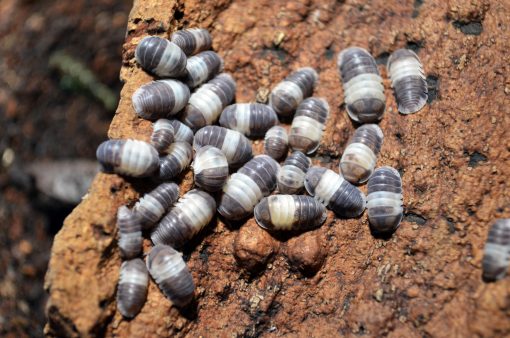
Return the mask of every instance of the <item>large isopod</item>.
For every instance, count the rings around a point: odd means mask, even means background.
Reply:
[[[224,62],[222,58],[216,53],[212,51],[205,51],[197,54],[188,58],[186,68],[187,73],[184,81],[190,88],[194,88],[198,86],[203,83],[207,82],[219,73],[223,71]]]
[[[204,190],[213,192],[216,191],[221,190],[227,179],[229,172],[228,162],[224,154],[218,148],[211,146],[204,146],[197,150],[192,166],[194,173],[194,181],[196,186]]]
[[[169,148],[170,144],[174,142],[174,129],[170,121],[166,119],[158,119],[153,125],[153,131],[151,135],[151,143],[156,149],[160,154],[165,152]]]
[[[151,145],[143,141],[129,139],[125,140],[118,139],[116,140],[109,140],[100,144],[96,152],[96,156],[104,171],[116,173],[134,177],[143,177],[148,176],[157,170],[159,164],[158,151]]]
[[[171,125],[173,126],[174,132],[174,141],[177,142],[186,142],[190,144],[194,143],[193,142],[194,135],[192,130],[187,126],[181,122],[177,120],[170,120]]]
[[[151,191],[146,194],[135,204],[134,211],[139,216],[142,226],[145,230],[150,229],[160,220],[163,215],[177,200],[179,196],[179,186],[174,183],[165,183],[167,182],[161,184]]]
[[[290,147],[294,150],[298,150],[307,154],[313,153],[319,146],[323,133],[327,119],[329,116],[329,106],[326,100],[321,98],[311,97],[301,102],[298,107],[291,126],[289,137],[289,141]]]
[[[279,193],[284,194],[296,194],[301,192],[304,187],[304,183],[305,175],[307,171],[311,164],[311,160],[306,155],[299,151],[294,152],[288,156],[280,170],[278,177],[278,189]]]
[[[142,118],[150,120],[155,120],[173,115],[174,115],[183,109],[190,99],[190,91],[188,87],[181,82],[176,80],[160,80],[151,82],[142,86],[135,91],[132,97],[132,103],[136,113]]]
[[[212,45],[212,39],[210,34],[208,30],[201,28],[189,28],[174,32],[171,36],[171,41],[181,48],[183,52],[187,55],[193,55],[199,52],[210,49]]]
[[[288,136],[287,132],[284,127],[278,126],[273,126],[266,132],[264,140],[264,153],[268,155],[276,160],[280,160],[282,158],[287,154],[288,150]]]
[[[483,277],[486,281],[494,281],[504,278],[507,272],[510,260],[510,219],[498,219],[492,226],[489,231],[484,250],[484,254],[482,263]]]
[[[129,261],[124,261],[121,266],[117,292],[117,307],[122,316],[129,318],[135,317],[140,311],[145,303],[147,296],[148,284],[149,278],[147,268],[142,259],[137,258]]]
[[[117,215],[118,237],[118,241],[121,257],[124,259],[131,259],[136,257],[141,253],[143,237],[142,236],[142,227],[140,217],[133,211],[129,210],[127,206],[121,206],[118,210]]]
[[[167,155],[161,156],[159,159],[159,165],[158,178],[161,180],[168,180],[176,177],[184,171],[190,164],[192,160],[193,152],[192,147],[189,143],[185,142],[174,142],[167,150]]]
[[[247,136],[256,138],[264,135],[268,129],[278,123],[278,118],[273,109],[267,105],[259,103],[238,103],[226,107],[221,114],[219,121],[220,125],[227,128],[238,131]]]
[[[141,40],[137,46],[135,52],[135,57],[137,62],[143,69],[160,77],[178,77],[183,76],[186,72],[187,57],[179,46],[168,40],[163,38],[153,36],[149,36]]]

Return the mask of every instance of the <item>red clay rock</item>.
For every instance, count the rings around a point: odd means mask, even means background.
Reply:
[[[306,232],[298,236],[291,238],[287,243],[287,251],[286,253],[292,265],[293,265],[307,275],[313,274],[318,271],[321,267],[327,254],[327,249],[319,231],[309,231],[311,232]]]
[[[247,224],[242,227],[237,234],[234,243],[234,254],[236,259],[240,266],[251,272],[258,270],[266,265],[268,261],[278,248],[278,243],[270,236],[268,232],[259,227],[254,220],[250,220]]]

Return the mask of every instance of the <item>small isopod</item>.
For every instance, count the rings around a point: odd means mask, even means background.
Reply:
[[[311,164],[311,160],[306,155],[299,151],[295,151],[286,159],[279,173],[278,178],[278,189],[279,193],[284,194],[296,194],[302,191],[304,187],[304,183],[305,175],[307,171]]]
[[[177,184],[173,183],[163,183],[142,197],[135,205],[134,209],[136,214],[139,215],[140,221],[144,229],[150,229],[158,222],[163,215],[177,200],[179,196],[179,188]]]
[[[178,77],[183,76],[186,72],[186,68],[187,60],[186,56],[179,46],[168,40],[163,38],[152,36],[143,38],[136,47],[135,54],[136,61],[143,69],[160,77]]]
[[[252,149],[251,142],[243,135],[239,132],[222,127],[216,126],[207,126],[197,131],[194,138],[193,147],[196,152],[201,146],[210,145],[216,147],[224,153],[230,166],[234,168],[237,168],[241,166],[252,158]]]
[[[319,227],[325,220],[327,215],[325,206],[320,202],[309,196],[301,195],[273,195],[262,199],[257,205],[254,210],[255,218],[259,226],[270,231],[303,231],[313,229]]]
[[[122,206],[118,208],[117,217],[117,224],[119,231],[118,243],[122,259],[133,259],[141,253],[142,245],[142,228],[139,216],[134,211],[129,210],[127,206]]]
[[[482,263],[483,277],[485,281],[494,281],[502,279],[506,274],[509,266],[510,258],[510,219],[498,219],[492,226],[489,231],[484,250],[484,254]]]
[[[342,51],[338,56],[337,65],[340,72],[343,85],[346,108],[350,118],[359,123],[373,123],[381,120],[385,109],[385,100],[384,89],[380,75],[375,60],[369,52],[362,48],[356,47],[351,47]]]
[[[190,303],[193,298],[195,288],[192,276],[186,264],[183,259],[181,254],[171,247],[166,245],[156,245],[151,250],[147,258],[147,267],[150,274],[164,294],[174,305],[181,308]]]
[[[202,51],[210,49],[212,45],[212,39],[210,34],[208,30],[201,28],[191,28],[187,29],[181,30],[174,32],[171,36],[171,41],[181,48],[184,53],[189,56],[197,53]]]
[[[230,177],[223,188],[223,192],[218,210],[218,212],[228,220],[241,220],[252,214],[255,206],[262,198],[269,195],[275,188],[280,165],[272,158],[266,155],[257,155]]]
[[[290,116],[302,100],[312,95],[315,86],[318,79],[318,74],[312,67],[302,67],[288,76],[273,89],[270,95],[269,104],[272,106],[276,113],[282,116]]]
[[[193,152],[192,147],[189,143],[185,142],[174,142],[167,150],[167,155],[159,157],[159,167],[158,178],[161,180],[168,180],[173,178],[177,176],[183,172],[190,164],[192,160]]]
[[[153,125],[153,131],[151,135],[151,143],[156,149],[160,154],[165,152],[168,148],[174,141],[174,129],[170,121],[166,119],[158,119]]]
[[[392,84],[394,89],[399,112],[406,114],[418,112],[426,104],[428,97],[428,88],[423,68],[418,56],[412,50],[404,49],[399,49],[392,53],[388,60],[387,67]]]
[[[290,147],[294,150],[298,150],[307,154],[313,153],[319,146],[325,126],[326,121],[329,116],[329,106],[326,100],[321,98],[311,97],[301,102],[298,107],[291,126],[289,137],[289,141]]]
[[[385,166],[377,169],[368,181],[368,191],[367,202],[368,218],[372,229],[377,233],[386,233],[395,231],[398,227],[403,217],[403,202],[401,178],[399,172],[393,168]]]
[[[213,192],[216,191],[221,190],[227,179],[229,172],[228,163],[226,157],[218,148],[211,146],[205,146],[197,150],[192,166],[194,171],[194,181],[197,187],[201,188],[204,190]]]
[[[156,120],[160,118],[164,118],[176,114],[184,108],[190,99],[190,91],[188,87],[181,82],[176,80],[159,80],[157,81],[153,81],[142,86],[135,91],[132,97],[132,104],[137,114],[144,119],[152,120]]]
[[[155,148],[151,145],[143,141],[129,139],[125,140],[116,139],[118,140],[109,140],[100,144],[96,152],[96,156],[104,171],[117,173],[135,177],[143,177],[151,175],[158,167],[159,162],[158,158],[158,154]]]
[[[174,141],[177,142],[186,142],[192,145],[194,136],[193,131],[187,126],[181,122],[177,120],[169,120],[172,125],[174,129]]]
[[[163,219],[159,223],[151,235],[151,239],[154,244],[166,244],[174,247],[181,247],[192,238],[210,222],[215,214],[216,204],[215,200],[207,193],[200,190],[194,189],[183,195],[175,205]]]
[[[348,181],[354,184],[359,184],[367,181],[373,172],[377,161],[377,157],[380,151],[384,137],[382,131],[378,125],[374,124],[365,124],[356,129],[347,146],[341,158],[340,165],[340,170],[344,178]]]
[[[362,214],[366,205],[366,197],[362,192],[339,175],[330,169],[319,167],[310,167],[305,177],[305,187],[308,193],[335,212],[338,216],[348,218],[356,217]]]
[[[223,71],[224,62],[222,58],[216,53],[212,51],[205,51],[197,54],[188,58],[186,68],[187,73],[184,81],[190,88],[194,88],[205,82],[209,81],[211,79],[219,73]]]
[[[117,307],[122,316],[129,318],[135,317],[141,310],[146,300],[147,296],[148,284],[149,278],[147,268],[142,259],[138,258],[123,262],[121,266],[118,286],[117,291]]]
[[[273,126],[279,121],[274,109],[267,105],[259,103],[238,103],[226,107],[221,114],[219,121],[220,125],[229,129],[236,130],[249,137],[263,137],[267,130]]]
[[[288,136],[287,132],[284,127],[278,126],[273,126],[266,132],[264,140],[264,153],[270,156],[276,160],[283,158],[288,152]]]
[[[185,110],[182,115],[181,120],[188,126],[195,131],[207,125],[210,125],[216,122],[221,112],[235,97],[236,83],[230,74],[223,73],[218,75],[210,81],[204,84],[195,91],[191,96]]]

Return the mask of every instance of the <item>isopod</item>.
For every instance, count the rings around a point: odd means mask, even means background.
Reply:
[[[179,188],[177,184],[173,183],[163,183],[145,195],[135,204],[134,211],[139,216],[142,227],[146,230],[151,228],[160,220],[163,215],[177,200],[179,196]]]
[[[122,316],[129,318],[135,317],[141,310],[146,300],[147,296],[148,284],[149,278],[147,268],[142,259],[138,258],[128,261],[124,261],[121,266],[118,286],[117,291],[117,307]]]
[[[273,89],[270,95],[269,103],[273,108],[277,114],[285,117],[292,115],[292,113],[297,107],[302,100],[312,95],[315,86],[318,79],[318,74],[312,67],[305,67],[299,69],[288,76]]]
[[[192,145],[194,136],[193,131],[187,126],[181,122],[177,120],[169,120],[172,125],[174,129],[174,138],[175,142],[186,142]]]
[[[301,102],[298,107],[291,126],[289,137],[289,141],[290,147],[294,150],[298,150],[307,154],[313,153],[319,146],[325,126],[326,121],[329,116],[329,106],[326,100],[321,98],[311,97]]]
[[[267,105],[259,103],[238,103],[226,107],[221,114],[219,121],[220,125],[229,129],[236,130],[249,137],[263,137],[267,130],[273,126],[279,121],[274,109]]]
[[[126,206],[122,206],[118,208],[117,217],[117,224],[119,232],[118,244],[122,259],[133,259],[141,253],[142,245],[142,228],[140,220],[140,217]]]
[[[205,51],[197,54],[188,58],[186,68],[187,73],[184,79],[184,81],[190,88],[194,88],[205,82],[209,81],[211,79],[219,73],[223,71],[224,62],[222,58],[216,53],[212,51]]]
[[[388,60],[387,67],[390,78],[394,89],[399,112],[403,114],[408,114],[418,112],[426,104],[428,97],[428,89],[426,79],[420,59],[412,50],[404,49],[399,49],[392,53]]]
[[[142,118],[150,120],[156,120],[160,118],[164,118],[176,114],[184,108],[190,99],[190,91],[188,87],[181,82],[176,80],[159,80],[157,81],[153,81],[142,86],[135,91],[132,97],[132,103],[136,113]]]
[[[375,60],[369,52],[362,48],[356,47],[351,47],[342,51],[338,56],[337,65],[340,72],[343,85],[346,108],[349,116],[353,120],[360,123],[373,123],[381,120],[385,109],[385,101],[384,88],[382,82]]]
[[[193,147],[196,152],[201,146],[210,145],[216,147],[224,153],[230,166],[234,168],[237,168],[241,166],[252,158],[252,151],[251,142],[243,135],[239,132],[222,127],[216,126],[207,126],[197,131],[194,138]]]
[[[174,32],[171,36],[171,41],[181,48],[184,53],[189,56],[197,53],[202,51],[210,49],[212,45],[212,39],[208,30],[201,28],[190,28],[188,29],[181,30]]]
[[[308,193],[335,212],[338,216],[348,218],[356,217],[362,214],[366,205],[366,197],[362,192],[342,177],[330,169],[319,167],[310,167],[305,177],[305,187]]]
[[[207,192],[195,189],[184,194],[175,205],[159,223],[151,235],[151,239],[154,244],[166,244],[175,248],[182,246],[204,228],[212,219],[215,213],[216,206],[216,202]]]
[[[151,143],[156,149],[160,154],[166,151],[170,145],[174,142],[174,129],[170,121],[166,119],[158,119],[153,125],[153,131],[151,135]]]
[[[152,36],[143,38],[136,47],[135,54],[136,61],[143,69],[160,77],[179,77],[184,75],[186,71],[187,57],[178,45],[163,38]]]
[[[401,178],[399,172],[393,168],[385,166],[375,170],[374,174],[368,179],[368,191],[367,202],[368,218],[372,229],[377,233],[385,233],[392,232],[398,228],[403,216],[403,202]]]
[[[296,194],[302,191],[304,187],[304,183],[305,175],[307,171],[311,164],[311,160],[306,155],[299,151],[295,151],[285,160],[283,166],[282,166],[278,176],[278,189],[279,193],[284,194]]]
[[[325,206],[320,202],[309,196],[301,195],[272,195],[261,200],[255,208],[254,212],[256,221],[261,227],[270,231],[301,231],[313,229],[319,227],[325,220],[327,215]]]
[[[159,157],[159,167],[158,178],[161,180],[168,180],[173,178],[177,176],[183,172],[190,164],[192,159],[193,153],[192,147],[189,143],[185,142],[174,142],[167,150],[167,155]]]
[[[484,250],[484,254],[482,263],[483,277],[485,281],[495,281],[503,278],[507,272],[510,260],[510,219],[498,219],[492,226],[489,231]]]
[[[277,177],[280,165],[274,159],[266,155],[258,155],[248,162],[236,173],[232,174],[223,188],[223,192],[218,209],[218,212],[228,220],[241,220],[252,214],[255,206],[262,198],[269,195],[276,185]]]
[[[195,131],[207,125],[210,125],[216,122],[224,107],[225,107],[235,98],[236,84],[232,76],[227,73],[222,73],[200,87],[192,94],[184,112],[183,113],[181,119],[185,124]]]
[[[193,298],[195,288],[192,276],[186,264],[183,259],[181,254],[171,247],[166,245],[156,245],[151,250],[147,258],[147,267],[150,274],[164,294],[174,305],[181,308],[190,303]]]
[[[158,167],[159,162],[158,158],[158,154],[155,148],[151,145],[143,141],[129,139],[125,140],[116,139],[118,140],[109,140],[100,144],[96,152],[96,156],[104,171],[117,173],[135,177],[143,177],[151,175]]]
[[[288,152],[288,136],[287,132],[284,127],[278,126],[273,126],[266,132],[264,140],[264,153],[270,156],[276,160],[283,158]]]
[[[213,192],[216,191],[221,190],[227,179],[229,172],[228,163],[224,154],[217,148],[210,146],[205,146],[197,150],[192,166],[194,171],[194,181],[196,186],[204,190]]]
[[[356,129],[353,135],[350,139],[346,148],[342,155],[340,163],[340,170],[344,178],[348,181],[354,184],[359,184],[367,181],[373,172],[377,161],[377,157],[380,151],[384,137],[382,131],[378,125],[374,124],[365,124]]]

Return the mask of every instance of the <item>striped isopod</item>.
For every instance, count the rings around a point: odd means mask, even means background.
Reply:
[[[379,233],[384,233],[391,232],[397,229],[403,217],[403,207],[402,184],[399,172],[393,168],[385,166],[377,169],[368,181],[368,187],[367,206],[369,223],[374,232]]]
[[[277,160],[281,159],[287,154],[288,150],[288,136],[287,132],[284,127],[278,126],[273,126],[266,132],[264,140],[264,153],[268,155]]]
[[[192,146],[186,142],[174,142],[167,150],[167,155],[159,157],[159,167],[158,178],[161,180],[168,180],[173,178],[179,175],[188,167],[191,162],[193,154]]]
[[[404,49],[399,49],[391,54],[388,60],[387,67],[392,84],[394,89],[399,112],[407,114],[418,112],[426,104],[428,97],[428,88],[422,65],[417,55],[412,50]]]
[[[376,62],[369,52],[362,48],[356,47],[351,47],[342,51],[338,56],[337,65],[340,72],[343,85],[346,108],[350,118],[357,122],[364,123],[372,123],[381,120],[385,109],[385,101],[384,88],[382,83],[382,79],[379,73]]]
[[[151,239],[154,244],[166,244],[175,248],[182,246],[204,228],[212,219],[215,214],[216,204],[215,200],[207,193],[200,190],[194,189],[183,195],[175,205],[163,219],[159,223],[151,235]]]
[[[212,51],[204,51],[188,58],[186,69],[187,72],[184,81],[190,88],[194,88],[205,82],[209,81],[211,79],[219,73],[223,71],[224,62],[222,58],[216,53]]]
[[[135,212],[139,217],[143,228],[148,229],[152,228],[160,219],[163,215],[177,200],[179,196],[179,188],[177,184],[173,183],[163,183],[142,197],[136,204],[134,208]]]
[[[269,195],[276,185],[277,177],[280,166],[275,160],[266,155],[257,155],[230,177],[223,188],[223,192],[218,209],[218,212],[228,220],[241,220],[252,214],[255,206],[262,198]]]
[[[355,130],[354,134],[349,141],[347,146],[341,158],[340,165],[340,170],[344,178],[348,181],[354,184],[366,182],[373,172],[377,161],[377,156],[380,151],[384,137],[382,131],[378,125],[374,124],[367,124],[361,126]]]
[[[177,307],[183,307],[190,303],[193,298],[195,286],[190,272],[180,253],[171,247],[166,245],[156,245],[151,250],[147,258],[146,264],[150,274],[168,299]]]
[[[226,107],[221,114],[219,121],[220,125],[229,129],[236,130],[249,137],[260,137],[264,135],[268,129],[278,123],[278,118],[273,109],[267,105],[259,103],[238,103]]]
[[[122,316],[128,318],[132,318],[136,316],[142,308],[146,300],[148,287],[149,278],[147,268],[142,259],[138,258],[123,262],[121,266],[118,286],[117,291],[117,307]]]
[[[313,153],[319,146],[325,126],[326,121],[329,116],[329,105],[325,99],[312,97],[311,98],[305,99],[298,107],[291,126],[289,137],[289,144],[292,149],[301,151],[307,154]]]
[[[301,195],[272,195],[261,200],[254,209],[255,218],[259,226],[270,231],[301,231],[313,229],[319,227],[325,220],[327,215],[325,206],[320,202],[309,196]]]
[[[216,126],[207,126],[200,129],[195,135],[193,146],[196,152],[201,146],[210,145],[216,147],[224,153],[230,166],[234,168],[238,168],[252,158],[252,151],[251,142],[243,135],[239,132],[222,127]]]
[[[129,210],[127,206],[122,206],[118,208],[117,217],[117,224],[119,232],[118,244],[119,246],[121,257],[124,259],[131,259],[137,256],[141,253],[142,245],[142,227],[140,217],[133,211]]]
[[[286,159],[279,173],[278,178],[278,189],[279,193],[284,194],[296,194],[302,191],[304,184],[305,175],[307,171],[311,164],[311,160],[306,155],[299,151],[295,151]]]
[[[204,146],[197,150],[192,166],[194,171],[194,181],[196,186],[204,190],[213,192],[221,189],[226,181],[229,173],[228,163],[226,157],[218,148],[211,146]]]
[[[100,144],[96,152],[96,156],[104,171],[117,173],[135,177],[143,177],[151,175],[159,167],[158,154],[155,148],[151,145],[143,141],[127,139],[128,140],[109,140]]]
[[[186,68],[187,60],[186,56],[180,47],[166,39],[153,36],[143,38],[136,47],[135,54],[136,61],[143,69],[160,77],[176,77],[183,76],[186,72]]]
[[[507,272],[510,260],[510,219],[498,219],[492,226],[489,231],[484,250],[484,254],[482,263],[483,277],[485,281],[495,281],[503,278]]]
[[[270,95],[269,104],[272,106],[276,113],[282,116],[291,116],[293,111],[294,111],[302,100],[312,95],[315,86],[318,79],[318,74],[312,67],[305,67],[299,69],[288,76],[273,89]]]
[[[132,97],[132,104],[137,114],[144,119],[155,120],[176,114],[184,108],[190,98],[190,91],[188,87],[181,82],[176,80],[160,80],[156,81],[153,81],[138,88],[134,93]]]
[[[210,49],[212,45],[212,39],[210,34],[208,30],[201,28],[191,28],[187,29],[181,30],[174,32],[171,36],[171,41],[181,48],[184,53],[189,56],[197,53],[202,51]]]
[[[153,131],[151,135],[151,143],[156,149],[160,154],[165,152],[168,148],[174,141],[174,129],[170,121],[166,119],[158,119],[153,125]]]
[[[335,212],[339,216],[347,218],[351,218],[356,217],[362,214],[366,205],[366,197],[362,192],[339,175],[331,170],[326,168],[318,167],[310,167],[305,177],[305,187],[308,193]]]
[[[200,87],[192,94],[184,112],[183,113],[181,119],[185,124],[195,131],[207,125],[210,125],[216,122],[224,107],[228,105],[235,98],[236,85],[235,80],[227,73],[223,73],[218,75],[210,81]]]
[[[174,141],[177,142],[186,142],[192,145],[194,136],[193,131],[187,126],[181,122],[177,120],[170,120],[170,122],[174,129]]]

